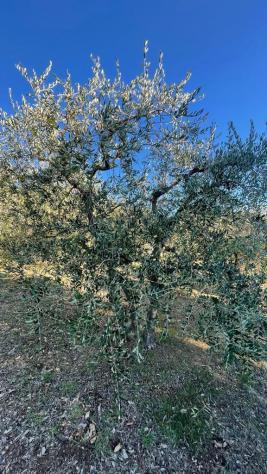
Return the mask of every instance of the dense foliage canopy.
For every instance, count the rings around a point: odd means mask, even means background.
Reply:
[[[87,83],[74,85],[70,77],[48,81],[52,64],[39,77],[34,71],[31,76],[23,66],[17,66],[30,86],[30,92],[18,103],[11,98],[13,112],[1,114],[0,157],[1,202],[0,206],[1,244],[1,260],[7,266],[22,269],[30,263],[43,262],[58,281],[68,281],[82,310],[81,317],[88,327],[100,334],[111,356],[134,354],[140,359],[143,345],[152,346],[155,327],[167,330],[172,323],[173,306],[178,305],[177,295],[186,294],[190,303],[180,327],[189,326],[191,331],[200,333],[217,347],[224,347],[228,360],[236,354],[255,357],[263,352],[265,318],[261,310],[264,275],[264,241],[266,201],[266,172],[267,138],[256,134],[253,127],[247,140],[242,141],[231,124],[227,142],[221,146],[214,145],[214,130],[204,127],[205,114],[196,107],[201,98],[199,89],[187,92],[188,75],[178,84],[166,84],[162,55],[155,71],[151,76],[145,43],[143,71],[129,83],[124,83],[119,68],[113,81],[105,76],[98,58],[93,58],[92,74]]]

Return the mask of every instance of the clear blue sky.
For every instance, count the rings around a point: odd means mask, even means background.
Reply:
[[[257,128],[263,131],[267,117],[267,0],[60,0],[0,0],[0,57],[1,61],[0,74],[0,106],[8,108],[8,87],[12,86],[15,96],[24,90],[24,85],[13,65],[19,61],[29,68],[35,67],[40,72],[52,58],[55,72],[60,75],[65,73],[67,69],[73,74],[74,79],[81,82],[88,77],[90,64],[89,53],[99,55],[107,72],[113,74],[115,60],[119,57],[123,74],[129,78],[140,72],[144,39],[149,39],[152,64],[156,61],[160,50],[164,50],[167,78],[171,82],[182,78],[187,70],[193,71],[192,87],[201,85],[206,96],[203,105],[209,114],[209,122],[216,122],[219,131],[224,134],[229,120],[233,120],[242,135],[247,134],[250,117],[254,119]]]

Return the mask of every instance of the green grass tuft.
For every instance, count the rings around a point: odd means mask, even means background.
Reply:
[[[201,445],[202,438],[208,439],[212,431],[212,421],[209,406],[209,399],[214,393],[214,387],[212,383],[212,377],[210,372],[201,370],[180,388],[167,396],[162,398],[154,409],[154,416],[162,433],[176,444],[182,441],[186,442],[193,449]]]

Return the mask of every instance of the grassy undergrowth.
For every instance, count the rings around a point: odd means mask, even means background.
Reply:
[[[259,368],[241,369],[235,366],[225,369],[202,342],[191,339],[179,339],[173,335],[158,343],[141,364],[131,363],[125,367],[116,383],[108,365],[98,357],[97,345],[78,343],[66,329],[71,325],[75,316],[67,294],[61,289],[54,287],[51,294],[46,295],[42,303],[48,310],[42,312],[41,331],[29,331],[27,298],[23,297],[27,290],[25,284],[4,275],[0,282],[0,376],[1,380],[0,399],[0,430],[1,462],[5,473],[37,473],[70,474],[74,472],[84,472],[115,473],[159,473],[201,472],[212,473],[261,473],[267,471],[265,445],[266,405],[264,395],[266,380],[264,370]]]
[[[213,383],[213,378],[209,370],[201,368],[191,374],[190,380],[185,381],[182,387],[163,397],[155,405],[154,410],[154,416],[156,421],[159,425],[161,430],[173,443],[186,442],[192,450],[200,449],[202,444],[210,439],[215,429],[213,423],[210,407],[211,400],[215,400],[217,393]]]

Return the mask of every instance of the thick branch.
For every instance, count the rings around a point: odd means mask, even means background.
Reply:
[[[188,172],[186,173],[180,174],[178,178],[174,180],[171,184],[167,186],[163,186],[153,191],[151,199],[152,207],[152,211],[155,212],[157,206],[157,202],[160,197],[166,194],[170,191],[181,182],[182,178],[186,181],[192,176],[195,174],[204,172],[207,169],[204,167],[198,167],[196,166]]]

